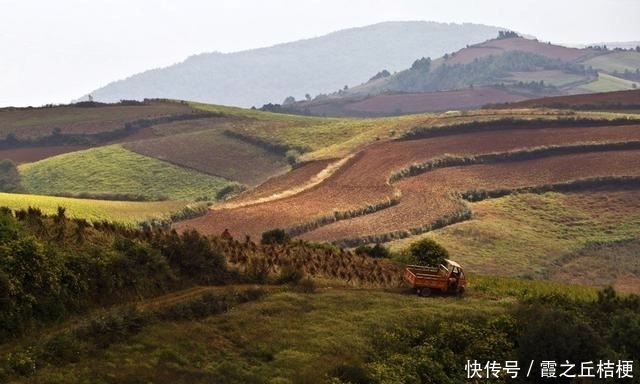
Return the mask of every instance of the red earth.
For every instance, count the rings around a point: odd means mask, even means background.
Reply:
[[[471,62],[475,59],[491,55],[497,55],[509,51],[514,51],[516,50],[538,54],[554,59],[559,59],[563,61],[574,61],[591,54],[596,51],[589,49],[584,49],[570,48],[566,47],[524,38],[509,38],[507,39],[496,39],[470,46],[461,50],[450,56],[445,62],[448,64],[467,64]]]
[[[462,109],[466,110],[481,107],[489,101],[496,103],[516,102],[527,98],[502,89],[487,87],[456,90],[418,93],[381,94],[361,101],[347,104],[343,108],[349,111],[373,115],[385,115],[403,113],[415,113]]]
[[[591,109],[600,107],[603,108],[619,108],[630,107],[635,109],[640,108],[640,90],[626,90],[621,91],[573,95],[549,97],[545,98],[528,100],[517,102],[513,102],[503,105],[495,105],[490,108],[539,108],[543,107],[552,108],[579,108],[587,106]]]
[[[640,125],[627,126],[518,129],[460,134],[407,141],[389,141],[371,145],[346,162],[341,168],[321,183],[295,195],[277,200],[243,207],[212,210],[205,216],[175,224],[177,229],[195,228],[205,233],[219,233],[226,227],[236,234],[248,234],[255,238],[267,229],[286,228],[310,222],[322,217],[331,216],[336,212],[355,211],[367,206],[387,205],[391,199],[400,194],[400,203],[373,214],[336,223],[303,236],[321,240],[334,240],[358,234],[384,233],[393,228],[397,230],[407,229],[456,209],[459,203],[442,198],[450,192],[480,187],[508,187],[517,182],[532,186],[544,181],[569,181],[575,178],[612,174],[619,175],[638,175],[640,151],[626,151],[573,155],[579,157],[565,157],[559,156],[527,162],[517,162],[456,168],[444,168],[390,185],[388,179],[392,173],[414,163],[420,163],[446,155],[469,155],[511,151],[520,149],[553,145],[566,145],[589,142],[619,142],[640,140]],[[291,187],[286,175],[278,180],[284,190]],[[364,224],[370,217],[381,218],[373,223]],[[472,177],[473,173],[481,170],[487,175]],[[392,214],[406,206],[407,210],[400,214]],[[339,226],[342,230],[330,231],[330,226]],[[590,165],[582,167],[576,159]],[[407,220],[404,224],[399,221],[398,216]],[[411,214],[419,209],[423,214]],[[387,219],[391,225],[381,225]]]

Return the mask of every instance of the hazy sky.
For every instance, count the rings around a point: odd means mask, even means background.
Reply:
[[[230,52],[267,46],[322,35],[336,30],[394,20],[418,20],[461,23],[470,22],[499,26],[534,36],[543,41],[570,44],[640,40],[640,0],[369,0],[209,0],[0,0],[0,106],[37,106],[49,103],[66,103],[108,83],[148,69],[170,65],[198,53],[215,51]]]

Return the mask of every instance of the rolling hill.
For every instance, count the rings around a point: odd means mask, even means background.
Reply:
[[[501,32],[500,37],[466,47],[433,60],[429,58],[416,59],[410,69],[394,73],[380,73],[365,83],[314,99],[283,105],[281,110],[299,113],[333,116],[378,116],[477,108],[490,103],[514,102],[528,99],[559,95],[628,90],[637,88],[640,81],[640,52],[635,49],[623,50],[606,50],[602,47],[572,48],[556,45]]]
[[[640,300],[640,272],[637,261],[640,238],[640,117],[636,112],[637,91],[573,96],[476,110],[364,119],[297,116],[193,103],[149,100],[142,105],[100,105],[0,111],[13,126],[5,134],[6,155],[20,149],[38,154],[15,165],[25,187],[45,192],[103,190],[166,196],[171,200],[155,202],[111,201],[0,193],[0,339],[0,381],[34,383],[127,382],[224,383],[333,383],[466,382],[468,360],[529,362],[544,359],[578,362],[612,357],[637,370]],[[403,265],[415,262],[407,246],[424,238],[434,239],[464,266],[469,283],[465,296],[418,297],[401,283]],[[221,181],[217,174],[246,183],[248,190],[231,198],[193,203]],[[294,239],[263,244],[260,235],[278,227]],[[373,257],[355,246],[378,244],[391,248],[387,257]],[[72,131],[84,113],[94,121],[83,130]],[[39,148],[53,149],[64,154],[48,157]],[[232,239],[219,236],[224,227],[232,231]],[[150,102],[160,115],[146,116]],[[80,113],[72,121],[67,112]],[[537,371],[530,380],[541,381]]]
[[[388,22],[370,26],[345,30],[310,39],[247,51],[231,53],[204,53],[190,57],[183,62],[166,68],[153,69],[107,85],[89,93],[98,101],[115,102],[121,99],[168,98],[247,107],[258,106],[274,101],[280,101],[291,95],[302,99],[306,93],[312,95],[331,92],[341,88],[346,84],[357,84],[365,81],[373,74],[385,68],[392,71],[404,69],[418,56],[437,56],[486,39],[496,34],[499,28],[472,24],[447,24],[428,22]]]

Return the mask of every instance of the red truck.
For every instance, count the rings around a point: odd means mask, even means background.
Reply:
[[[403,275],[403,280],[413,288],[419,296],[429,296],[433,290],[437,290],[446,293],[452,293],[461,294],[465,291],[466,283],[465,276],[462,267],[454,261],[449,260],[445,260],[445,264],[442,264],[438,267],[432,267],[412,265],[405,267]]]

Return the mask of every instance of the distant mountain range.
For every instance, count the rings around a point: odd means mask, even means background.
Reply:
[[[389,22],[339,31],[320,37],[235,53],[204,53],[190,57],[183,62],[164,68],[150,70],[109,84],[90,93],[95,101],[113,102],[124,99],[169,98],[248,107],[261,105],[271,102],[281,102],[289,96],[299,99],[324,93],[330,93],[349,85],[364,83],[378,72],[386,70],[392,73],[409,67],[414,60],[421,57],[438,57],[469,45],[484,41],[497,35],[502,28],[473,24],[452,24],[416,21],[406,22]]]

